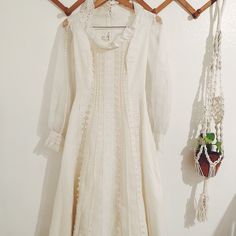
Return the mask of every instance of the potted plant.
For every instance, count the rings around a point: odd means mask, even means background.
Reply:
[[[218,140],[218,139],[215,134],[216,133],[206,133],[205,137],[202,132],[198,139],[198,146],[195,154],[198,155],[200,151],[201,146],[205,145],[207,149],[207,151],[209,158],[213,163],[218,161],[220,159],[219,163],[216,164],[215,168],[215,172],[216,174],[220,166],[222,157],[222,142]],[[206,177],[209,177],[210,164],[208,160],[204,150],[203,150],[201,154],[200,153],[199,163],[201,170],[201,172],[200,173]]]

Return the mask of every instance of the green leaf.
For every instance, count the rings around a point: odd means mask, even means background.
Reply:
[[[221,151],[221,148],[222,142],[217,141],[215,145],[217,146],[217,150],[220,151]]]
[[[214,141],[215,137],[215,134],[213,133],[207,133],[204,139],[206,143],[206,144],[210,144]]]

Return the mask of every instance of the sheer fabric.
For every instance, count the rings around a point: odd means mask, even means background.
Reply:
[[[53,84],[48,124],[50,132],[44,145],[54,150],[62,152],[62,162],[54,206],[49,236],[113,236],[117,235],[128,236],[163,236],[162,219],[163,214],[162,203],[162,194],[159,165],[163,139],[168,129],[171,103],[170,80],[166,40],[162,30],[163,24],[151,13],[146,11],[139,4],[135,3],[135,13],[130,12],[116,5],[112,6],[112,18],[104,18],[109,2],[94,10],[94,14],[88,19],[83,16],[83,4],[80,12],[68,17],[68,24],[63,23],[59,25],[55,43],[56,56],[53,71]],[[116,25],[125,24],[126,28],[112,31],[91,29],[90,26],[95,23]]]

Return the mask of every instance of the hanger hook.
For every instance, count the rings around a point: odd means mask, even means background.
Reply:
[[[64,13],[67,15],[65,16],[70,16],[72,13],[70,9],[71,8],[66,7],[64,11]]]

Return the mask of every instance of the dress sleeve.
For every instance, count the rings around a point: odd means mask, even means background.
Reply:
[[[49,133],[45,141],[44,145],[49,148],[57,152],[61,150],[64,144],[64,140],[66,133],[71,109],[74,98],[74,62],[73,51],[72,34],[69,26],[64,22],[59,25],[57,32],[52,54],[53,56],[53,65],[49,69],[51,73],[50,74],[52,77],[52,88],[50,96],[51,97],[50,102],[49,108],[48,123]]]
[[[149,117],[154,137],[156,143],[157,149],[161,149],[164,141],[165,135],[168,129],[169,125],[171,106],[171,78],[168,60],[168,52],[167,48],[168,46],[167,39],[163,31],[163,24],[161,19],[157,16],[153,15],[153,22],[151,26],[149,42],[148,55],[147,64],[146,91],[147,104],[148,108]]]

